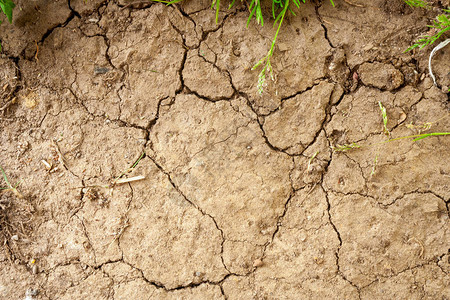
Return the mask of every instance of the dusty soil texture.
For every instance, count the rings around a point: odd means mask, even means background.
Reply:
[[[427,72],[429,49],[403,53],[449,1],[435,1],[431,10],[411,9],[399,0],[335,0],[335,8],[327,1],[310,1],[285,20],[272,61],[276,80],[268,80],[263,95],[257,93],[258,71],[251,71],[252,66],[267,53],[274,31],[267,6],[265,27],[252,23],[246,28],[248,13],[245,3],[238,1],[230,11],[223,0],[217,24],[210,0],[187,0],[172,7],[144,1],[112,0],[17,0],[13,24],[2,22],[0,35],[3,51],[0,60],[0,164],[18,192],[2,191],[0,198],[0,299],[440,299],[450,299],[450,237],[449,214],[450,192],[450,137],[432,137],[415,142],[409,138],[387,143],[378,101],[386,108],[391,139],[427,132],[450,132],[449,98],[445,92],[450,83],[450,46],[439,51],[432,60],[438,86],[434,86]],[[333,152],[331,146],[354,143],[371,146],[344,152]],[[142,175],[145,179],[122,183],[116,181],[121,174],[123,179]]]

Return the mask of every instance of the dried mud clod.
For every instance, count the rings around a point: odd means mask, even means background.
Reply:
[[[404,82],[404,75],[399,71],[392,66],[392,65],[375,62],[376,63],[365,63],[360,66],[358,71],[360,77],[363,84],[381,89],[391,91],[400,87]]]

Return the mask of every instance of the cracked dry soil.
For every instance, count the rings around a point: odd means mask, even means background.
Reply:
[[[335,1],[336,9],[327,1],[304,4],[296,16],[286,18],[272,63],[277,78],[269,82],[262,96],[256,94],[257,73],[250,68],[265,54],[274,30],[268,22],[263,28],[253,23],[245,30],[247,12],[244,3],[220,12],[217,25],[209,0],[187,1],[173,8],[149,2],[118,0],[18,0],[13,24],[2,23],[0,36],[3,48],[1,64],[0,162],[12,183],[20,180],[19,190],[24,198],[5,192],[1,194],[0,299],[83,299],[450,299],[450,238],[449,215],[450,188],[449,138],[435,137],[418,141],[404,140],[342,153],[332,153],[330,145],[356,142],[369,145],[385,140],[378,100],[387,108],[389,130],[393,138],[418,133],[405,125],[432,122],[432,132],[447,132],[450,127],[448,95],[433,85],[426,73],[428,50],[402,54],[437,12],[409,8],[400,1]],[[449,86],[450,50],[449,46],[436,54],[433,65],[440,87]],[[144,175],[144,180],[104,188],[135,162],[144,151],[145,155],[129,176]],[[42,160],[52,165],[48,171]]]

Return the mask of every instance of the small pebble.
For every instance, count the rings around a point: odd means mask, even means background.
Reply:
[[[260,267],[264,264],[262,260],[260,259],[256,259],[253,263],[253,267]]]
[[[31,300],[36,298],[33,298],[39,294],[39,290],[38,289],[30,288],[26,290],[25,296],[25,300]]]
[[[94,73],[95,75],[100,74],[105,74],[105,73],[109,72],[110,69],[105,67],[95,67],[94,69]]]

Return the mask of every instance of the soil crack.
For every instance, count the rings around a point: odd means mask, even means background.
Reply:
[[[340,259],[339,254],[342,247],[343,243],[340,232],[338,230],[332,219],[331,210],[331,206],[327,190],[323,187],[323,183],[321,182],[320,186],[322,189],[325,195],[327,206],[328,219],[330,224],[335,232],[339,241],[339,245],[338,248],[335,253],[336,263],[337,268],[339,276],[344,280],[347,282],[357,290],[358,296],[360,300],[361,298],[361,292],[360,287],[359,287],[345,276],[341,270],[340,267]]]

